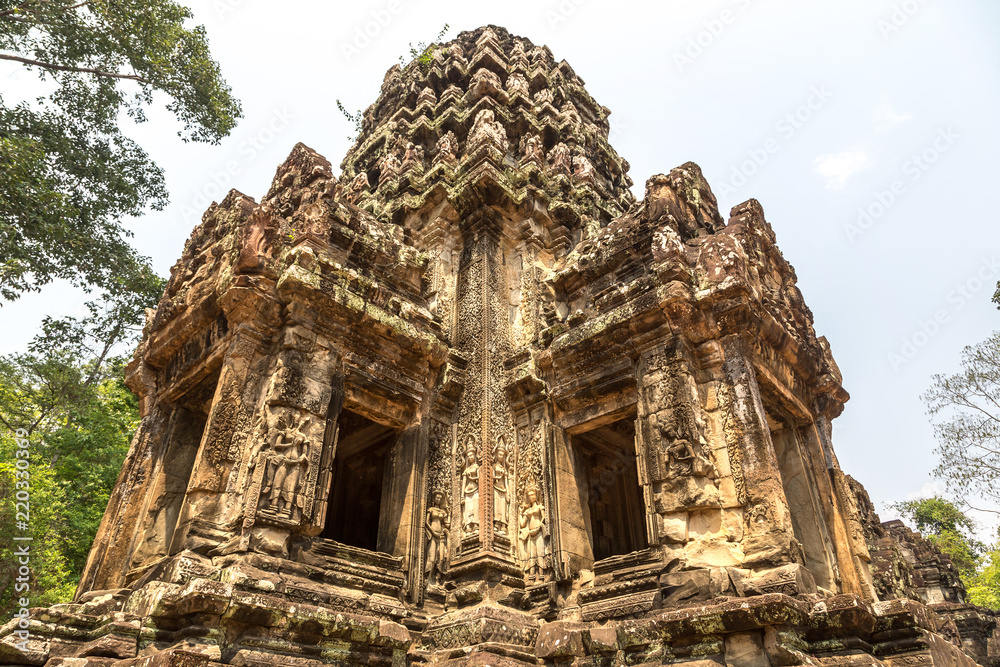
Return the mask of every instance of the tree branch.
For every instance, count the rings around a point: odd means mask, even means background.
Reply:
[[[132,80],[145,84],[152,85],[151,81],[137,75],[120,74],[97,69],[62,65],[29,59],[7,54],[0,54],[0,59],[14,61],[29,65],[42,67],[43,68],[58,71],[64,71],[94,74],[100,76],[117,79]]]
[[[28,7],[30,3],[27,1],[16,7],[6,11],[0,12],[0,17],[15,18],[15,14],[20,10],[27,12],[31,11]],[[89,4],[90,0],[85,0],[77,4],[60,8],[60,11],[66,11],[78,8]]]
[[[5,419],[3,414],[1,412],[0,414],[0,423],[1,423],[8,428],[7,429],[13,432],[17,430]]]
[[[1000,514],[1000,511],[992,509],[976,507],[966,501],[965,505],[969,508],[976,511],[991,513],[996,514]]]
[[[121,325],[120,323],[115,326],[113,331],[105,342],[105,345],[95,361],[92,371],[83,383],[84,386],[89,386],[98,378],[105,359],[112,348],[117,343],[120,336]]]
[[[29,3],[27,1],[11,9],[1,12],[0,13],[0,17],[12,16],[18,12],[18,10],[24,10]]]

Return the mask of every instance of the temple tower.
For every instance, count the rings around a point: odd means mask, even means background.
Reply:
[[[725,220],[698,166],[691,162],[647,180],[641,202],[632,196],[627,164],[608,143],[610,111],[593,100],[570,65],[530,42],[492,25],[469,32],[386,74],[378,100],[364,112],[360,133],[335,176],[327,159],[297,144],[259,203],[235,190],[208,210],[186,245],[129,368],[129,385],[140,396],[142,419],[81,580],[75,605],[46,612],[27,648],[18,648],[11,628],[0,634],[0,659],[20,664],[110,665],[144,656],[165,665],[379,664],[608,665],[970,664],[985,657],[992,618],[970,610],[944,565],[910,567],[937,576],[935,586],[896,586],[905,558],[871,564],[872,553],[911,553],[882,543],[900,530],[880,531],[862,489],[841,471],[831,441],[831,424],[848,400],[840,373],[757,200],[740,203]],[[925,591],[911,600],[879,601],[875,583],[884,591]],[[933,620],[923,603],[958,605],[936,608],[952,625]]]

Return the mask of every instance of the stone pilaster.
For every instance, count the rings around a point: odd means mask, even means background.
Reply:
[[[492,221],[484,218],[471,233],[460,263],[458,290],[458,349],[468,362],[465,374],[465,388],[459,403],[454,493],[453,531],[457,534],[455,547],[456,561],[481,553],[489,553],[511,562],[513,557],[509,528],[512,524],[511,497],[506,497],[506,508],[500,508],[503,516],[496,516],[494,479],[498,465],[504,468],[499,474],[510,476],[510,460],[515,440],[509,405],[503,391],[506,381],[504,361],[512,349],[509,314],[505,298],[506,274],[501,248],[489,225]]]
[[[721,367],[722,375],[718,378],[720,408],[723,412],[725,433],[741,470],[742,488],[737,487],[737,492],[745,501],[745,534],[741,544],[747,566],[774,565],[802,561],[801,549],[795,539],[790,515],[781,480],[779,466],[771,439],[763,404],[753,367],[743,341],[738,335],[729,335],[721,341],[725,359]]]

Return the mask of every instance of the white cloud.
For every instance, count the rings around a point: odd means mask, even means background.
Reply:
[[[898,114],[892,107],[887,96],[883,96],[882,100],[874,112],[873,119],[877,130],[883,131],[892,127],[898,124],[914,118],[913,114]]]
[[[945,483],[939,480],[932,480],[924,483],[918,492],[910,492],[907,496],[907,500],[915,500],[929,498],[935,496],[944,496],[947,490]]]
[[[847,150],[839,153],[822,155],[814,159],[814,170],[827,180],[826,187],[831,190],[839,190],[843,188],[850,177],[874,165],[875,161],[871,154],[863,150]]]

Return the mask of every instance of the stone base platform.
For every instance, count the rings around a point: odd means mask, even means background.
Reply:
[[[88,595],[83,602],[33,610],[25,635],[15,619],[0,630],[0,664],[57,667],[214,667],[219,665],[305,667],[324,665],[474,665],[509,666],[540,665],[607,666],[676,664],[692,667],[764,667],[784,665],[914,667],[973,667],[992,628],[971,627],[968,605],[924,605],[907,599],[869,604],[855,596],[789,595],[774,593],[745,597],[722,597],[624,620],[589,622],[574,618],[547,620],[488,598],[433,618],[379,593],[358,597],[355,611],[344,611],[289,596],[292,586],[279,592],[271,579],[235,578],[223,568],[214,580],[196,576],[184,584],[152,581],[133,591],[105,591]]]

